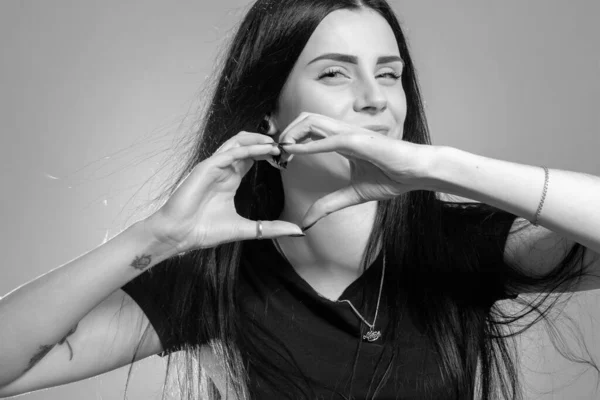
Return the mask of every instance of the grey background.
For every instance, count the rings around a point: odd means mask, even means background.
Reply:
[[[156,189],[174,156],[173,144],[193,123],[203,81],[210,72],[219,47],[250,2],[240,0],[202,1],[27,1],[5,0],[0,3],[0,84],[1,240],[0,293],[4,294],[101,244],[140,217],[132,217],[136,206],[144,203]],[[407,0],[391,2],[406,30],[422,86],[434,144],[452,146],[488,157],[600,175],[598,152],[600,148],[600,51],[599,1],[507,0],[501,2],[466,0],[454,2]],[[523,371],[531,399],[597,398],[591,369],[571,383],[585,369],[562,359],[539,328],[522,336]],[[21,397],[25,399],[121,399],[124,391],[126,367],[95,378]],[[598,361],[598,290],[576,294],[563,310],[585,331],[585,342]],[[167,361],[152,356],[136,365],[128,393],[130,399],[158,398]],[[534,391],[555,391],[541,396]]]

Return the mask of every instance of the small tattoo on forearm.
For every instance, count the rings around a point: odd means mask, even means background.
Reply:
[[[151,262],[151,256],[149,255],[144,255],[140,257],[136,257],[130,266],[132,266],[138,270],[142,270],[146,268]]]

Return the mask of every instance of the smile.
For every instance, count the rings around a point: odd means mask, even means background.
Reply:
[[[371,125],[367,126],[362,127],[364,128],[381,133],[387,134],[390,130],[390,128],[386,126],[382,125]]]

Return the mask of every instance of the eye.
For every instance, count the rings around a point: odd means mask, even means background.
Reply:
[[[344,76],[346,75],[342,74],[342,70],[334,68],[330,68],[318,76],[318,79],[327,78],[325,77],[332,78],[333,78],[340,75]]]
[[[395,71],[391,71],[378,75],[379,76],[387,76],[387,77],[392,79],[397,80],[401,78],[401,74],[396,73]]]
[[[340,76],[347,76],[342,73],[342,70],[334,68],[330,68],[318,76],[318,79],[327,78],[334,78]],[[394,80],[398,80],[401,78],[401,74],[399,74],[394,71],[390,71],[378,75],[378,77],[386,77]]]

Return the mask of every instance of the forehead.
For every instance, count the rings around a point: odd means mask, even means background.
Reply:
[[[374,59],[381,55],[400,55],[393,31],[385,19],[378,13],[370,9],[351,10],[343,9],[328,14],[321,22],[311,36],[299,58],[298,63],[304,65],[320,54],[332,52],[357,55],[361,59]]]

